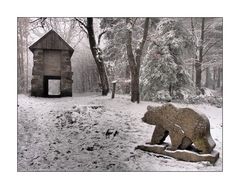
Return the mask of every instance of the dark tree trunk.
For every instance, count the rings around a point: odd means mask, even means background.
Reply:
[[[217,89],[216,88],[216,67],[214,67],[213,76],[213,90]]]
[[[201,87],[202,73],[202,68],[201,68],[203,60],[203,48],[204,36],[205,18],[202,18],[201,31],[201,39],[200,43],[198,56],[198,60],[195,65],[196,73],[196,86],[200,91]]]
[[[131,100],[132,102],[136,102],[138,103],[140,102],[140,98],[139,85],[139,71],[138,73],[132,72],[131,73]]]
[[[22,20],[19,19],[18,21],[18,25],[17,48],[17,57],[18,63],[17,61],[18,68],[17,66],[18,74],[18,93],[23,93],[25,88],[24,71],[24,52],[23,54],[24,49],[23,32],[23,25]]]
[[[201,62],[200,64],[198,60],[195,64],[196,76],[196,81],[195,79],[196,84],[195,82],[197,88],[200,89],[201,87],[201,71],[202,73],[201,68]]]
[[[206,76],[205,87],[209,88],[209,82],[211,78],[211,76],[210,71],[208,66],[206,69]]]
[[[112,100],[115,96],[116,84],[116,82],[112,83],[113,87],[112,92]]]
[[[192,36],[192,40],[194,44],[194,53],[193,57],[192,72],[192,79],[194,83],[195,80],[195,66],[197,59],[197,53],[196,38],[195,29],[194,27],[193,18],[191,18],[191,24]]]
[[[127,29],[127,36],[126,43],[128,60],[131,74],[131,101],[139,103],[140,101],[140,93],[139,88],[140,90],[139,83],[139,74],[141,62],[141,59],[143,51],[144,45],[146,41],[148,33],[149,23],[149,18],[146,18],[145,21],[144,26],[143,37],[138,49],[136,49],[135,53],[135,57],[134,55],[132,47],[132,31],[131,29]],[[126,18],[126,23],[129,24],[130,24],[130,18]]]
[[[217,88],[220,88],[221,86],[222,70],[222,69],[220,66],[218,69],[218,73],[217,84]]]
[[[29,76],[28,69],[29,65],[28,54],[28,35],[26,35],[26,61],[27,65],[26,66],[26,93],[28,93],[28,84],[29,86],[28,82],[29,84],[28,79],[29,79],[28,74]]]
[[[194,60],[194,63],[192,65],[192,80],[194,83],[195,79],[195,64],[196,60]]]
[[[128,80],[130,79],[130,72],[131,74],[129,65],[126,66],[125,79]],[[130,92],[130,86],[127,82],[125,88],[125,94],[129,94]]]
[[[91,51],[97,66],[99,75],[100,77],[101,86],[102,90],[102,95],[107,95],[109,91],[109,86],[108,79],[104,63],[102,58],[102,54],[101,49],[97,46],[96,42],[95,37],[93,26],[93,18],[87,18],[87,27],[89,42]]]
[[[130,79],[130,69],[129,65],[126,66],[125,79]]]

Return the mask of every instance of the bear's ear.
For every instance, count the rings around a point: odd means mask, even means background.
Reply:
[[[149,111],[153,110],[153,107],[151,106],[147,106],[147,110]]]

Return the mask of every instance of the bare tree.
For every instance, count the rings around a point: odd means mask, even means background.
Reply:
[[[18,75],[18,93],[26,93],[28,89],[28,44],[28,36],[29,34],[28,29],[28,25],[29,23],[28,18],[20,17],[22,18],[18,18],[17,23],[17,63],[18,67],[17,71]]]
[[[194,51],[193,56],[192,71],[192,79],[194,82],[195,78],[194,72],[195,68],[195,63],[197,60],[197,44],[196,46],[197,42],[197,38],[195,33],[195,29],[194,25],[193,18],[191,18],[191,24],[192,40],[194,45],[193,48],[194,48],[193,53]]]
[[[213,70],[213,66],[216,65],[220,65],[221,60],[222,44],[222,19],[220,18],[194,18],[196,19],[191,18],[191,28],[192,38],[194,46],[194,53],[193,57],[194,61],[193,66],[195,66],[195,83],[197,88],[201,90],[202,84],[202,74],[205,70],[205,87],[210,87],[212,81],[211,78],[213,78],[213,82],[215,82],[213,75],[211,74],[211,70]],[[197,26],[201,26],[198,30]],[[193,70],[192,74],[194,74],[194,69],[191,70]]]
[[[142,39],[139,44],[135,51],[133,51],[132,42],[132,30],[134,26],[135,21],[129,18],[126,18],[127,30],[126,42],[128,61],[130,69],[131,77],[131,101],[139,103],[140,101],[139,82],[139,76],[141,61],[142,56],[143,52],[144,45],[146,41],[148,33],[149,25],[149,18],[145,18],[143,35]]]
[[[102,93],[102,95],[107,95],[109,91],[109,84],[107,75],[104,63],[102,56],[102,51],[100,47],[99,47],[101,40],[102,35],[107,31],[103,31],[103,32],[99,34],[98,39],[98,44],[96,41],[94,29],[93,24],[93,18],[87,18],[87,22],[85,23],[84,21],[77,18],[74,19],[77,20],[82,30],[87,34],[89,41],[90,48],[94,59],[98,69],[98,71],[100,78]]]
[[[202,18],[201,23],[201,28],[200,41],[198,55],[198,59],[196,63],[195,62],[196,76],[196,86],[199,90],[201,87],[202,73],[202,69],[203,55],[203,51],[204,35],[205,19],[206,18]]]
[[[218,74],[217,81],[217,87],[220,88],[221,87],[222,73],[222,67],[220,67],[218,68],[218,72],[217,76]]]

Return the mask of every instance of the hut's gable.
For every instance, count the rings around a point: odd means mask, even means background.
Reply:
[[[54,30],[50,30],[50,31],[37,41],[32,45],[29,48],[32,52],[36,49],[43,49],[60,50],[65,50],[70,51],[71,55],[73,52],[73,48],[64,41]]]

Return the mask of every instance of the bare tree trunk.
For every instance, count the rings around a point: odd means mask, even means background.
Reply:
[[[127,36],[126,43],[128,60],[131,74],[131,101],[139,103],[140,101],[140,95],[139,88],[140,90],[139,83],[139,76],[141,61],[144,45],[146,41],[148,33],[149,23],[149,18],[146,18],[144,24],[144,28],[142,41],[141,41],[138,49],[136,49],[135,53],[135,57],[134,55],[132,47],[132,31],[129,27],[127,30]],[[126,24],[130,24],[130,18],[126,18]]]
[[[194,83],[195,79],[195,64],[196,60],[194,60],[194,63],[192,65],[192,80]]]
[[[218,74],[217,83],[217,88],[220,88],[221,86],[222,70],[222,69],[220,66],[218,69],[218,72],[217,76]]]
[[[24,49],[23,32],[23,23],[22,18],[18,18],[18,25],[17,42],[17,49],[18,59],[17,57],[18,63],[17,61],[18,67],[17,66],[18,72],[18,93],[23,93],[25,88],[24,85],[25,84],[24,77],[24,51],[23,53]]]
[[[126,66],[125,79],[128,80],[130,79],[130,76],[131,74],[129,65]],[[128,83],[126,83],[125,90],[125,94],[129,94],[130,92],[130,85],[129,87]]]
[[[210,71],[208,66],[206,69],[206,76],[205,87],[209,88],[209,82],[211,78],[211,76]]]
[[[195,29],[194,27],[193,18],[191,18],[191,26],[192,34],[192,38],[194,45],[194,53],[193,57],[192,72],[192,79],[194,83],[195,80],[195,66],[197,59],[197,53],[196,38]]]
[[[18,18],[17,23],[17,62],[18,68],[17,66],[18,72],[18,92],[21,93],[27,93],[28,87],[28,63],[29,65],[28,58],[28,39],[29,31],[28,33],[29,18]]]
[[[102,95],[107,95],[109,91],[109,85],[108,80],[104,63],[102,58],[102,54],[101,49],[97,46],[96,42],[95,37],[93,26],[93,18],[87,18],[87,27],[89,42],[91,51],[95,61],[97,65],[98,70],[100,78],[101,85],[102,91]]]
[[[29,77],[28,74],[29,76],[28,71],[29,66],[28,53],[28,35],[26,35],[26,64],[27,62],[26,69],[26,93],[28,93],[28,88],[29,82],[28,81]]]
[[[213,76],[213,90],[217,89],[216,88],[216,67],[214,67]]]
[[[203,60],[203,48],[204,36],[204,32],[205,18],[202,18],[201,31],[201,39],[199,49],[199,53],[198,60],[195,64],[196,74],[196,87],[199,89],[201,89],[202,72],[202,68],[201,68]]]
[[[195,83],[197,88],[200,89],[201,87],[201,64],[199,61],[195,63],[196,74],[196,78]]]
[[[136,73],[131,72],[131,100],[132,102],[136,102],[139,103],[140,101],[139,85],[139,73],[134,72]]]

